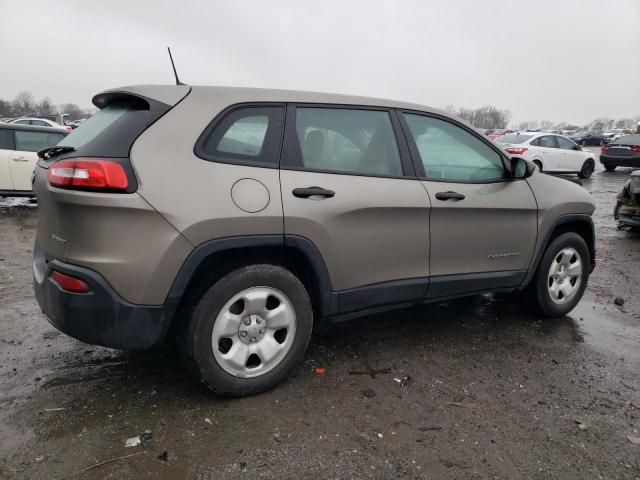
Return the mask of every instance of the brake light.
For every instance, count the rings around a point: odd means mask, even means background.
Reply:
[[[610,145],[609,145],[606,144],[601,146],[601,152],[606,152],[610,149]]]
[[[48,177],[49,183],[53,186],[65,188],[84,188],[108,190],[126,190],[129,184],[126,172],[121,164],[113,161],[98,159],[66,159],[57,162],[50,166],[48,173]]]
[[[64,290],[74,293],[88,293],[90,289],[86,282],[77,278],[61,273],[57,271],[53,270],[50,275],[50,278],[56,283]]]
[[[513,154],[520,155],[524,153],[529,149],[525,147],[507,147],[505,150],[510,153]]]
[[[640,153],[640,146],[632,146],[631,149],[634,153]]]

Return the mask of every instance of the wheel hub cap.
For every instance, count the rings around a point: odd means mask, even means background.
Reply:
[[[248,344],[260,342],[264,336],[267,326],[265,320],[256,314],[257,315],[250,315],[244,318],[238,329],[238,336],[243,343]]]
[[[572,299],[580,287],[582,279],[582,267],[581,258],[577,250],[571,247],[567,247],[559,251],[551,264],[548,277],[548,292],[553,302],[560,305],[566,303]]]
[[[248,288],[234,295],[219,311],[213,326],[211,341],[212,352],[216,362],[227,373],[240,378],[250,378],[262,375],[277,367],[292,347],[296,332],[296,316],[293,304],[284,293],[272,287],[260,286]]]

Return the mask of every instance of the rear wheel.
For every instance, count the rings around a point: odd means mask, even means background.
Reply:
[[[584,163],[578,175],[581,178],[590,178],[592,175],[594,171],[595,167],[595,163],[593,159],[587,159]]]
[[[537,160],[533,160],[533,162],[531,163],[535,164],[539,171],[541,172],[543,171],[543,167],[541,161]]]
[[[604,167],[606,171],[614,171],[616,169],[616,165],[606,164],[604,164]]]
[[[576,233],[570,232],[561,235],[554,239],[547,248],[541,260],[536,273],[529,287],[531,295],[536,305],[546,316],[555,318],[564,316],[572,310],[580,300],[586,287],[589,273],[590,254],[583,238]]]
[[[307,348],[313,325],[313,314],[308,294],[300,280],[287,270],[278,266],[264,264],[242,267],[215,281],[201,298],[191,308],[187,324],[183,326],[178,338],[178,346],[185,362],[192,372],[211,390],[224,396],[242,396],[256,394],[270,389],[284,380],[292,373]]]

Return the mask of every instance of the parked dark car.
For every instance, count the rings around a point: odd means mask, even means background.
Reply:
[[[601,132],[593,131],[582,131],[568,137],[569,138],[576,143],[583,146],[586,145],[602,145],[606,143],[606,139]]]
[[[607,145],[602,145],[601,150],[600,161],[607,171],[612,171],[619,166],[640,168],[640,134],[623,136]]]

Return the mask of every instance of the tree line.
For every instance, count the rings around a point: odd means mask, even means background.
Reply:
[[[0,118],[33,117],[39,117],[59,120],[60,114],[66,114],[65,120],[71,121],[88,117],[94,113],[95,109],[82,108],[76,104],[72,103],[56,104],[47,96],[37,101],[30,91],[22,91],[12,100],[0,99]]]
[[[603,117],[581,125],[575,124],[565,121],[557,122],[553,122],[545,120],[541,121],[533,120],[521,122],[512,126],[516,130],[539,129],[547,131],[552,130],[589,130],[606,131],[615,128],[628,128],[635,131],[637,125],[640,120],[640,115],[634,117],[615,119]],[[458,108],[451,104],[443,109],[448,113],[456,115],[477,128],[488,129],[494,129],[507,128],[512,115],[510,111],[505,109],[500,109],[490,105],[486,105],[478,108],[472,109],[462,107]]]

